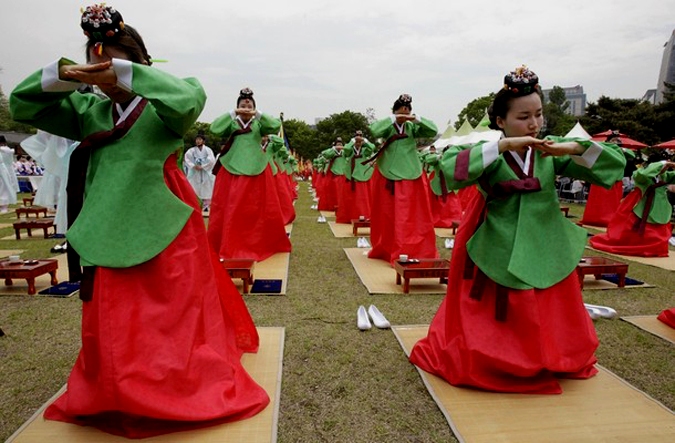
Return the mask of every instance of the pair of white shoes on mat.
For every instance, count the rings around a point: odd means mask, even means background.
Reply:
[[[326,223],[326,218],[322,215],[320,215],[317,220],[318,223]]]
[[[377,328],[383,329],[387,329],[391,326],[388,320],[384,316],[374,305],[370,305],[367,311],[365,307],[362,304],[357,311],[357,327],[363,331],[372,329],[372,326],[369,318],[370,317]]]
[[[313,205],[309,208],[312,210],[316,210],[318,209],[318,205]]]
[[[585,304],[586,309],[591,319],[595,320],[599,318],[613,319],[618,317],[618,313],[613,309],[609,307],[589,304]]]
[[[357,241],[357,247],[360,248],[370,248],[371,246],[371,245],[365,237],[359,237]]]
[[[444,245],[446,249],[450,249],[454,248],[454,239],[450,238],[446,238],[444,244]]]

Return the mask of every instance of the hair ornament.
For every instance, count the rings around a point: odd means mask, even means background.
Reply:
[[[412,99],[411,95],[407,94],[401,94],[399,97],[398,101],[405,105],[409,105],[412,103]]]
[[[118,11],[104,3],[100,3],[89,6],[81,10],[81,26],[85,35],[90,39],[100,42],[116,37],[124,28],[124,24],[122,16]]]
[[[240,90],[240,99],[252,99],[254,94],[253,95],[253,91],[249,88],[247,87]]]
[[[512,71],[504,77],[504,85],[503,89],[509,90],[516,95],[526,95],[539,90],[538,77],[536,74],[524,65],[521,66]]]

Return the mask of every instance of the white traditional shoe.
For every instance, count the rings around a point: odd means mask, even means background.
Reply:
[[[391,327],[390,323],[384,316],[375,306],[371,304],[368,309],[368,313],[373,321],[376,327],[382,329],[387,329]]]
[[[372,327],[365,308],[362,304],[357,311],[357,326],[361,331],[370,330]]]
[[[322,215],[320,215],[317,220],[318,223],[326,223],[326,218]]]
[[[669,239],[669,243],[671,246],[675,246],[675,236],[674,236]]]
[[[369,242],[367,238],[363,237],[361,237],[362,239],[362,246],[360,247],[367,248],[371,248],[371,244]]]
[[[454,248],[454,239],[448,238],[446,238],[445,241],[445,247],[446,249],[450,249]]]
[[[618,313],[613,309],[609,307],[589,304],[585,304],[587,311],[589,308],[597,311],[600,317],[608,319],[613,319],[618,317]]]
[[[586,309],[588,313],[592,320],[595,320],[601,317],[600,312],[600,311],[594,308],[586,307]]]

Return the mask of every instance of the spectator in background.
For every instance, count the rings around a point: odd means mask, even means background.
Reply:
[[[7,213],[9,205],[17,203],[18,182],[13,168],[14,150],[7,145],[5,136],[0,135],[0,213]]]
[[[211,172],[215,164],[215,157],[212,149],[205,145],[205,139],[204,135],[200,134],[195,137],[195,146],[189,149],[184,156],[184,165],[187,170],[187,177],[197,196],[202,200],[202,211],[208,211],[211,201],[215,179],[215,177]]]

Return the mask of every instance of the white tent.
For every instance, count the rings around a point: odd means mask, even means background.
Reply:
[[[584,129],[578,121],[577,122],[573,128],[564,136],[567,138],[579,138],[587,140],[591,140],[591,135]]]

